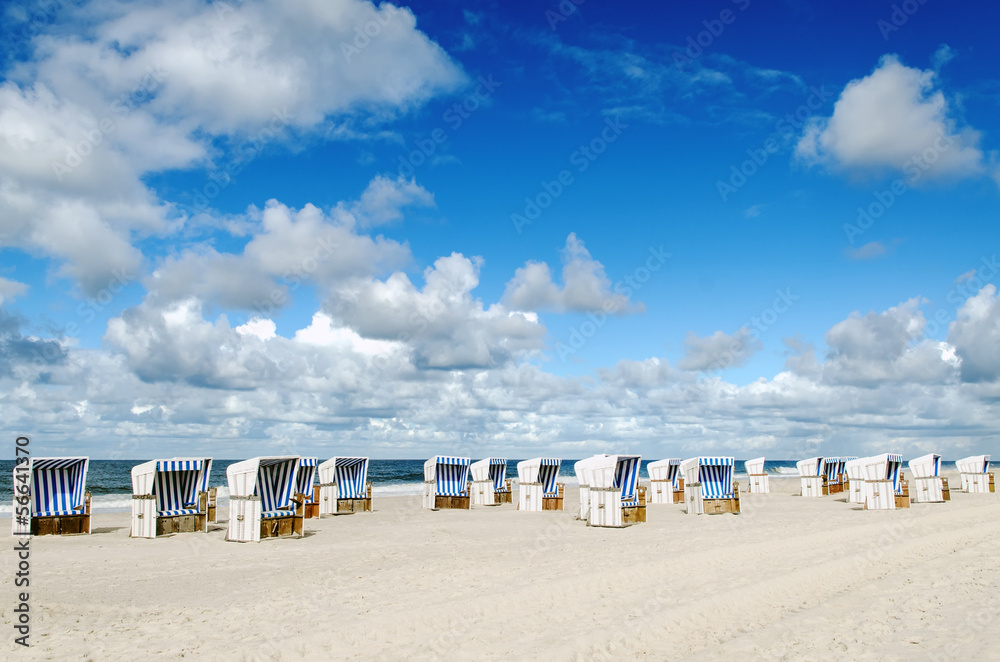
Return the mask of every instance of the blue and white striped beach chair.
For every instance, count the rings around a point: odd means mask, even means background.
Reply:
[[[904,489],[901,473],[902,455],[898,454],[885,453],[867,458],[864,465],[865,477],[864,485],[865,493],[865,510],[883,509],[909,508],[910,503],[908,494]]]
[[[731,457],[696,457],[681,462],[681,468],[685,481],[685,500],[688,514],[740,513],[740,498],[738,485],[733,479],[735,459]]]
[[[509,484],[506,479],[507,460],[502,458],[486,458],[470,464],[470,471],[472,479],[472,505],[492,506],[511,502]]]
[[[638,475],[641,457],[633,455],[596,456],[590,468],[590,504],[588,522],[589,526],[610,527],[621,527],[645,521],[645,488],[638,486]]]
[[[950,491],[947,478],[940,476],[941,464],[941,456],[932,453],[908,461],[908,465],[913,476],[914,501],[918,503],[942,503],[950,500]]]
[[[561,463],[561,459],[551,458],[535,458],[517,463],[519,486],[519,500],[518,509],[531,512],[540,512],[544,510],[563,510],[565,486],[557,481]]]
[[[229,465],[227,472],[230,494],[230,513],[227,540],[244,542],[249,541],[259,542],[263,538],[302,535],[304,523],[304,496],[296,491],[300,457],[296,456],[258,457]]]
[[[994,474],[989,472],[991,455],[978,455],[964,458],[956,461],[956,467],[960,473],[963,490],[969,493],[980,493],[995,492]]]
[[[649,503],[656,504],[669,504],[680,503],[683,499],[683,490],[680,469],[681,459],[668,458],[649,463],[646,468],[650,479],[651,490],[649,499]]]
[[[436,456],[426,461],[424,467],[424,488],[423,507],[430,509],[469,509],[471,505],[468,482],[469,467],[471,463],[471,458],[448,456]]]
[[[35,535],[62,535],[91,533],[91,495],[86,490],[86,479],[90,460],[85,457],[57,458],[31,457],[24,463],[16,465],[13,472],[13,491],[12,534],[20,536]]]
[[[827,494],[843,493],[846,476],[845,473],[845,466],[848,458],[844,457],[829,457],[823,459],[823,473],[826,478]]]
[[[132,468],[132,514],[131,537],[150,538],[175,533],[207,531],[208,485],[212,463],[212,458],[174,458],[146,462]]]
[[[318,458],[312,457],[304,457],[300,459],[299,467],[296,479],[296,493],[303,494],[305,498],[304,505],[304,517],[307,518],[319,517],[319,499],[318,494],[319,488],[315,484],[315,480],[317,472]]]
[[[372,485],[367,480],[369,461],[368,457],[336,457],[323,462],[319,467],[320,493],[320,515],[347,514],[372,510]]]

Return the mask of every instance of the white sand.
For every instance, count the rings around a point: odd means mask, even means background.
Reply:
[[[909,510],[866,512],[844,502],[842,495],[812,499],[797,497],[798,480],[771,480],[773,495],[743,499],[743,515],[686,516],[680,506],[648,506],[648,523],[624,529],[592,529],[574,519],[578,494],[570,489],[563,513],[519,513],[510,506],[433,512],[420,509],[418,497],[377,498],[374,513],[306,520],[307,537],[241,544],[225,542],[224,521],[208,532],[146,541],[128,538],[128,514],[95,515],[93,536],[36,538],[31,542],[32,649],[12,645],[14,630],[4,628],[6,650],[17,648],[17,659],[129,659],[151,655],[217,660],[421,659],[467,660],[790,659],[1000,659],[996,633],[1000,630],[1000,494],[970,495],[954,491],[950,504],[914,504]],[[15,553],[0,553],[0,621],[11,624]]]

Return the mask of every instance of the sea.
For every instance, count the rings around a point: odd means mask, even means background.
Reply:
[[[88,468],[87,489],[93,495],[92,512],[123,512],[131,509],[131,468],[148,460],[91,460]],[[368,478],[373,484],[373,496],[398,496],[422,494],[424,459],[413,460],[371,459]],[[9,518],[12,511],[13,490],[12,485],[14,461],[0,461],[0,518]],[[209,485],[219,487],[217,494],[220,504],[228,501],[228,489],[226,485],[226,468],[239,460],[214,460]],[[766,460],[765,471],[775,478],[797,478],[796,460]],[[573,464],[578,460],[563,460],[560,467],[560,480],[568,485],[577,485]],[[516,479],[516,465],[519,460],[508,460],[507,476]],[[743,467],[743,460],[737,460],[735,478],[746,478],[746,473],[738,470]],[[649,461],[643,460],[639,478],[649,478],[645,468]],[[942,462],[942,469],[954,469],[954,462]]]

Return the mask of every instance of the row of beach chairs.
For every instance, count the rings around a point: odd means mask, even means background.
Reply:
[[[317,458],[284,456],[254,458],[230,465],[227,470],[230,499],[227,540],[244,542],[303,534],[304,518],[372,511],[372,485],[367,479],[368,457],[333,458],[320,464]],[[639,484],[640,455],[599,455],[575,462],[574,469],[581,490],[577,518],[597,527],[622,527],[646,521],[646,504],[685,504],[688,514],[740,513],[740,486],[734,478],[735,460],[731,457],[703,457],[661,460],[648,464],[649,487]],[[175,458],[145,462],[132,468],[132,537],[152,538],[177,533],[207,531],[208,524],[217,521],[216,489],[208,487],[212,458]],[[14,468],[14,536],[91,533],[91,495],[85,489],[89,458],[34,458]],[[910,483],[903,478],[901,455],[888,453],[866,458],[810,458],[797,463],[803,498],[846,493],[848,501],[872,510],[910,507]],[[457,509],[513,503],[511,481],[506,478],[507,459],[490,457],[473,463],[469,457],[435,456],[425,463],[422,507],[433,510]],[[565,485],[558,482],[561,459],[540,457],[517,463],[519,486],[518,510],[529,512],[564,510]],[[950,500],[948,479],[940,475],[941,456],[930,454],[909,461],[915,503],[937,503]],[[956,463],[965,493],[995,492],[994,474],[989,472],[990,455],[966,457]],[[751,494],[769,493],[769,477],[764,471],[764,457],[744,462]],[[27,506],[31,517],[15,516]]]

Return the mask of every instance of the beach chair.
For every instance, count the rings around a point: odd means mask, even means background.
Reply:
[[[372,511],[372,483],[367,480],[369,457],[334,457],[319,465],[319,516]]]
[[[822,473],[826,478],[827,494],[836,494],[844,492],[846,479],[845,474],[845,466],[848,458],[844,457],[833,457],[831,458],[823,458],[823,466]]]
[[[131,471],[132,491],[132,515],[130,537],[151,538],[178,533],[207,532],[209,499],[208,486],[212,464],[212,458],[173,458],[171,459],[153,460],[134,466]]]
[[[855,458],[845,461],[845,471],[846,477],[845,489],[848,494],[848,503],[854,503],[861,504],[865,503],[865,492],[864,488],[865,474],[864,467],[868,458]]]
[[[962,489],[968,493],[980,493],[995,492],[994,474],[989,472],[991,455],[979,455],[967,457],[957,461],[956,466],[961,475]]]
[[[229,525],[226,539],[230,541],[255,542],[268,538],[302,536],[304,527],[304,511],[305,495],[296,491],[300,456],[284,456],[280,457],[258,457],[232,464],[226,469],[230,494]]]
[[[589,492],[590,504],[588,522],[589,526],[606,527],[622,527],[646,521],[646,507],[645,488],[638,485],[638,474],[641,460],[640,456],[609,455],[595,457],[588,467],[590,479]]]
[[[865,510],[909,508],[910,502],[906,486],[901,474],[902,455],[886,453],[867,458],[864,464],[865,480],[864,478],[865,504]]]
[[[12,536],[91,534],[91,494],[85,491],[89,459],[85,457],[29,457],[26,462],[15,464],[13,472],[13,487]],[[26,508],[27,516],[17,514]]]
[[[470,469],[472,480],[472,505],[478,505],[489,506],[512,502],[510,486],[511,481],[506,479],[507,460],[500,458],[487,458],[471,464]]]
[[[769,494],[769,476],[764,470],[765,457],[761,457],[755,459],[744,461],[745,469],[749,479],[749,492],[752,494]]]
[[[424,467],[424,488],[423,507],[434,510],[441,509],[469,509],[471,505],[468,482],[469,467],[472,461],[468,458],[445,456],[436,456],[426,461]]]
[[[300,461],[296,479],[296,493],[304,494],[304,518],[309,518],[319,518],[319,486],[315,484],[318,461],[317,457],[302,457]]]
[[[947,478],[940,476],[941,456],[931,453],[911,460],[907,463],[912,474],[913,490],[913,498],[916,503],[942,503],[950,500],[950,491]]]
[[[553,458],[535,458],[517,463],[517,469],[519,481],[519,500],[518,509],[523,511],[538,512],[549,510],[563,510],[565,485],[557,482],[561,460]]]
[[[740,502],[739,485],[732,479],[735,461],[733,457],[697,457],[682,461],[680,470],[684,478],[684,492],[687,514],[707,514],[740,513]]]
[[[657,504],[669,504],[680,503],[684,501],[683,491],[684,487],[680,469],[681,459],[668,458],[649,463],[646,467],[650,480],[650,489],[648,503]]]
[[[800,476],[801,496],[806,497],[818,497],[830,494],[827,487],[827,477],[823,472],[823,458],[819,457],[812,458],[799,461],[796,466]]]

